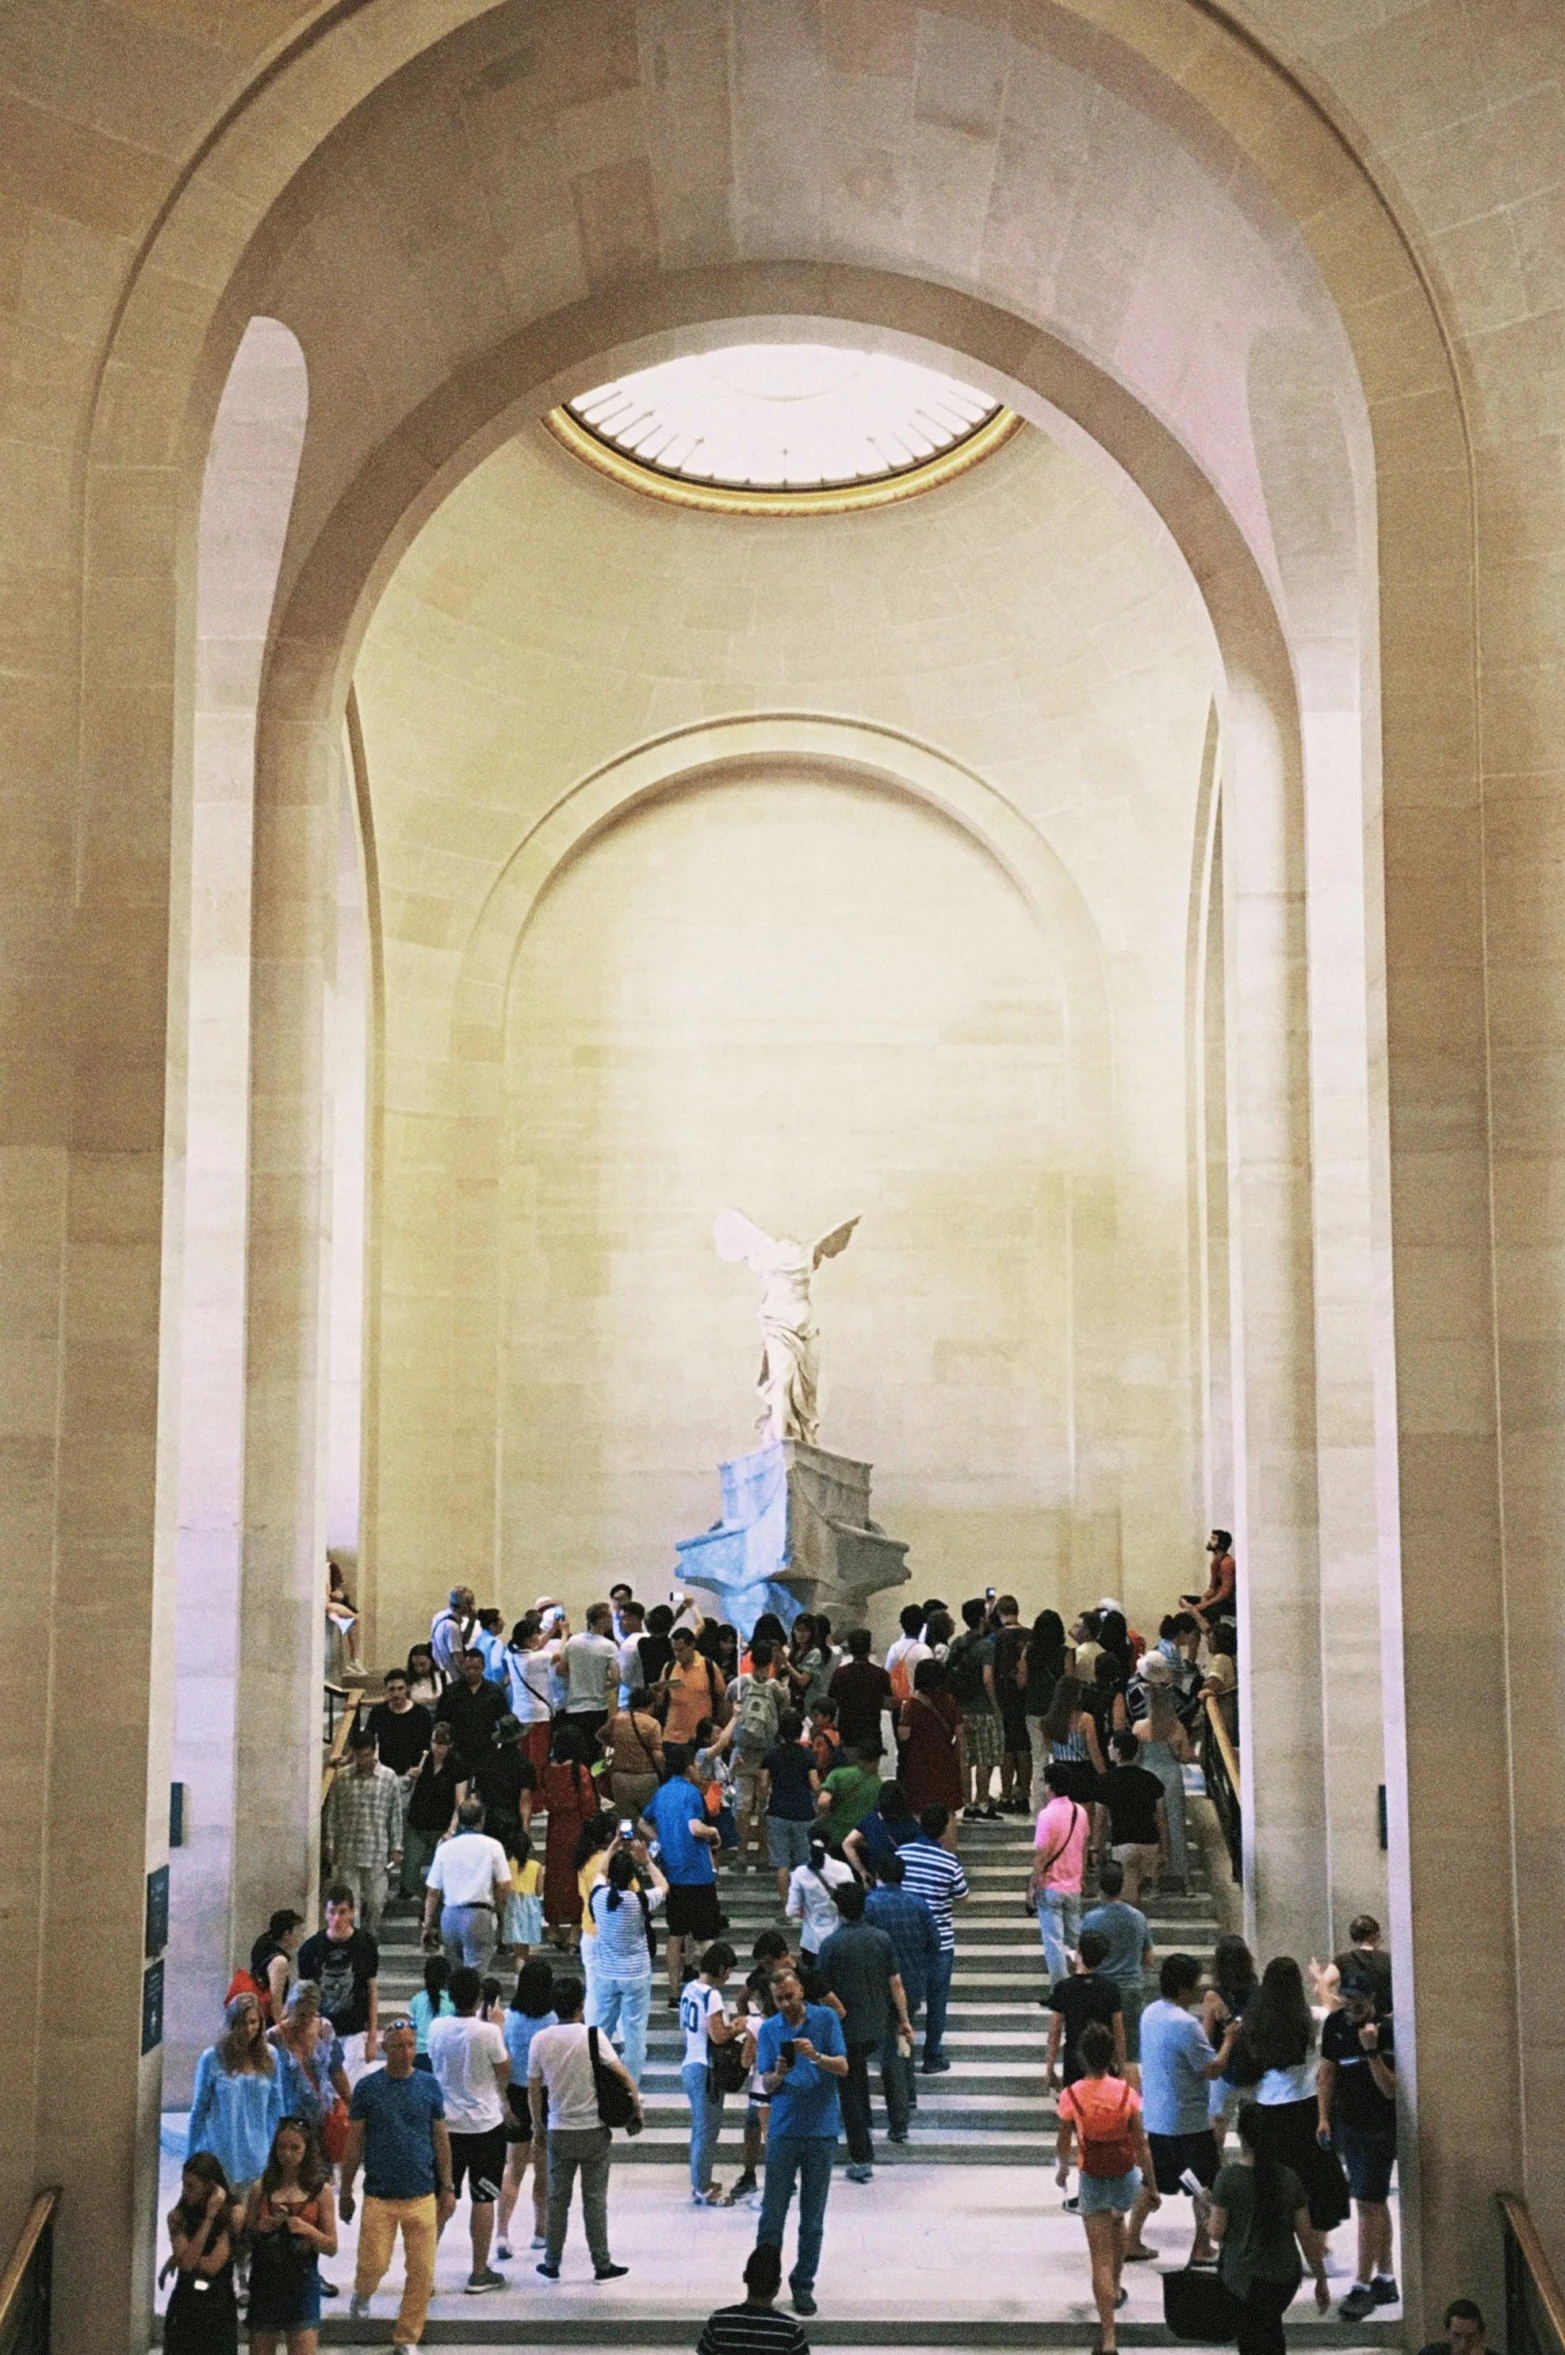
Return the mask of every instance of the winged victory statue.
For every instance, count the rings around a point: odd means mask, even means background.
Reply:
[[[810,1288],[812,1276],[823,1260],[839,1255],[846,1248],[861,1214],[856,1214],[808,1246],[789,1236],[770,1237],[739,1210],[728,1208],[718,1214],[713,1231],[718,1256],[725,1262],[744,1261],[761,1283],[760,1317],[763,1347],[757,1386],[762,1408],[756,1427],[767,1442],[789,1440],[816,1445],[819,1337],[811,1311]]]

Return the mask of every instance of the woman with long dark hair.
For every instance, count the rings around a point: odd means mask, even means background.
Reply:
[[[244,2226],[251,2253],[248,2327],[253,2355],[277,2355],[285,2342],[288,2355],[316,2355],[322,2292],[318,2259],[335,2255],[338,2246],[336,2217],[328,2164],[320,2148],[312,2121],[292,2114],[280,2120],[266,2166],[250,2193]]]
[[[1236,2082],[1251,2095],[1258,2113],[1257,2130],[1264,2155],[1297,2175],[1305,2190],[1313,2229],[1324,2235],[1347,2218],[1351,2206],[1342,2167],[1330,2145],[1329,2115],[1323,2117],[1319,2102],[1315,2022],[1306,1996],[1300,1966],[1292,1957],[1278,1956],[1268,1963],[1246,2013],[1234,2047],[1233,2072]]]
[[[1094,1718],[1086,1707],[1084,1687],[1074,1676],[1061,1676],[1042,1722],[1042,1731],[1049,1745],[1049,1762],[1065,1767],[1069,1775],[1063,1789],[1081,1804],[1090,1804],[1097,1794],[1097,1786],[1107,1767]]]
[[[1296,2294],[1307,2262],[1315,2280],[1315,2308],[1324,2316],[1332,2303],[1325,2269],[1325,2236],[1313,2226],[1304,2187],[1295,2170],[1268,2151],[1263,2109],[1252,2101],[1240,2106],[1237,2123],[1241,2150],[1240,2162],[1223,2167],[1213,2186],[1208,2230],[1220,2247],[1219,2276],[1238,2303],[1238,2355],[1285,2355],[1284,2317]]]
[[[936,1659],[920,1660],[914,1672],[914,1691],[900,1711],[901,1777],[911,1808],[920,1815],[927,1806],[942,1805],[956,1813],[963,1804],[966,1791],[963,1715],[949,1691],[944,1664]]]
[[[549,1961],[533,1956],[522,1966],[502,2027],[511,2067],[507,2096],[509,2114],[506,2123],[507,2159],[498,2205],[496,2254],[503,2260],[511,2259],[510,2226],[530,2161],[533,2167],[534,2248],[545,2247],[547,2211],[547,2153],[534,2140],[528,2085],[531,2038],[541,2029],[556,2024],[552,1993],[553,1975]]]
[[[1024,1714],[1032,1758],[1031,1810],[1035,1815],[1047,1801],[1043,1785],[1044,1770],[1050,1762],[1050,1745],[1042,1725],[1065,1669],[1067,1648],[1063,1621],[1056,1610],[1046,1609],[1037,1615],[1016,1671],[1022,1693]]]
[[[550,1763],[546,1767],[539,1796],[549,1818],[545,1850],[544,1909],[547,1936],[555,1944],[572,1952],[579,1941],[583,1899],[578,1883],[577,1848],[584,1828],[599,1812],[598,1791],[589,1770],[576,1757],[570,1736],[560,1727],[555,1735]]]
[[[238,2324],[234,2253],[243,2220],[221,2161],[210,2150],[191,2151],[182,2168],[180,2198],[167,2218],[171,2249],[163,2274],[173,2272],[175,2281],[164,2323],[163,2346],[173,2355],[238,2355]]]

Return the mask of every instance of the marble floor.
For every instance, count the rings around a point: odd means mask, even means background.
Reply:
[[[869,2185],[849,2184],[839,2169],[832,2187],[817,2294],[822,2321],[871,2326],[889,2321],[1062,2326],[1090,2346],[1095,2326],[1082,2224],[1064,2209],[1050,2169],[900,2165],[880,2170]],[[597,2320],[615,2338],[632,2322],[698,2322],[714,2306],[742,2298],[741,2271],[756,2229],[756,2208],[694,2209],[683,2172],[667,2166],[626,2165],[611,2179],[610,2222],[614,2258],[630,2268],[623,2280],[596,2285],[575,2212],[559,2284],[539,2280],[536,2253],[518,2241],[504,2291],[473,2299],[462,2294],[471,2258],[464,2201],[442,2239],[431,2319],[449,2344],[464,2321],[491,2342],[500,2322],[558,2322],[575,2332]],[[1161,2267],[1183,2264],[1190,2242],[1190,2207],[1171,2199],[1150,2220],[1147,2236],[1162,2262],[1127,2269],[1126,2325],[1162,2324]],[[346,2317],[357,2225],[342,2227],[340,2256],[324,2269],[344,2293],[326,2309],[332,2321]],[[175,2201],[184,2120],[170,2117],[165,2133],[163,2211]],[[1355,2241],[1351,2223],[1332,2236],[1333,2291],[1339,2298],[1351,2284]],[[374,2314],[390,2325],[401,2277],[396,2266],[375,2301]],[[1290,2332],[1315,2323],[1315,2310],[1306,2290],[1292,2312]],[[733,2179],[726,2138],[719,2155],[719,2180]],[[1358,2331],[1359,2343],[1400,2331]],[[1401,2308],[1390,2308],[1381,2319],[1399,2326]],[[526,2208],[518,2208],[517,2227],[531,2223]]]

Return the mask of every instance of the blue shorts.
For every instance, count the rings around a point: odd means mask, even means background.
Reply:
[[[776,1869],[791,1871],[798,1866],[808,1864],[810,1844],[815,1832],[814,1822],[793,1820],[767,1815],[766,1824],[769,1863]]]
[[[1081,2215],[1111,2212],[1127,2214],[1133,2206],[1142,2184],[1140,2167],[1133,2167],[1116,2177],[1101,2177],[1080,2173],[1078,2180],[1078,2208]]]
[[[1357,2201],[1383,2205],[1389,2198],[1392,2172],[1396,2159],[1395,2137],[1366,2133],[1340,2124],[1335,2128],[1334,2143],[1345,2170],[1352,2198]]]

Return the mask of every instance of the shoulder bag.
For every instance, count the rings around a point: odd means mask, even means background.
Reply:
[[[597,2108],[600,2121],[611,2130],[617,2128],[632,2132],[639,2131],[638,2106],[634,2092],[628,2083],[604,2064],[600,2052],[598,2028],[588,2028],[588,2042],[595,2087]]]

